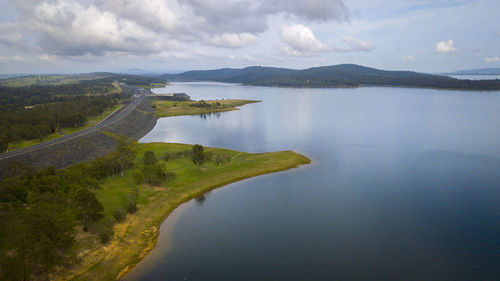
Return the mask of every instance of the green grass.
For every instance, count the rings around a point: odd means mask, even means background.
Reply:
[[[76,132],[87,128],[92,126],[114,111],[118,109],[123,105],[118,104],[109,108],[99,115],[95,116],[89,117],[85,125],[75,128],[65,128],[58,131],[47,136],[41,140],[39,139],[24,140],[24,141],[13,143],[9,143],[8,151],[12,151],[18,149],[27,147],[46,141],[61,137],[65,135],[71,134]]]
[[[184,158],[168,161],[159,160],[166,164],[167,171],[176,173],[176,178],[159,186],[140,185],[138,211],[133,215],[128,215],[124,222],[116,224],[114,228],[115,234],[111,242],[104,246],[100,246],[94,249],[87,249],[79,265],[55,279],[60,280],[116,280],[121,277],[144,257],[155,246],[159,226],[166,216],[182,203],[218,187],[243,179],[263,174],[285,170],[309,163],[309,159],[292,151],[287,151],[253,154],[224,149],[205,148],[206,152],[229,155],[232,159],[230,165],[219,166],[213,161],[206,163],[199,169],[190,159]],[[109,215],[117,208],[125,207],[126,195],[135,185],[132,179],[133,170],[142,168],[142,156],[146,150],[154,151],[157,158],[161,158],[165,152],[180,151],[192,149],[192,145],[164,143],[138,144],[134,168],[126,170],[124,177],[114,176],[104,182],[101,189],[96,191],[96,196],[104,206],[105,213]],[[93,244],[82,238],[82,243],[87,243],[89,248]]]
[[[246,104],[260,102],[253,100],[240,100],[234,99],[230,100],[213,100],[205,101],[206,107],[197,107],[193,106],[201,103],[197,101],[176,101],[158,100],[153,102],[153,106],[155,109],[155,114],[157,118],[174,116],[187,115],[194,115],[229,111],[238,110],[237,106],[241,106]]]
[[[133,86],[139,88],[151,89],[152,88],[162,88],[166,86],[168,84],[166,83],[151,83],[149,84],[131,84],[128,86]]]

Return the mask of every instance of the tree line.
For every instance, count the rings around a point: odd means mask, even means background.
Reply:
[[[186,157],[199,168],[209,161],[214,161],[218,165],[229,165],[232,159],[227,155],[208,152],[200,145],[194,145],[190,150],[166,152],[159,160],[153,151],[145,151],[142,157],[143,165],[133,166],[136,155],[136,143],[122,137],[114,136],[117,143],[116,150],[107,155],[86,163],[79,163],[64,169],[57,170],[52,167],[45,169],[36,169],[18,161],[13,161],[2,167],[0,171],[0,242],[0,280],[49,280],[52,273],[59,267],[76,263],[79,246],[76,237],[78,231],[87,232],[105,245],[113,236],[113,225],[124,220],[128,214],[133,214],[138,210],[139,186],[146,184],[156,186],[165,184],[175,180],[176,175],[165,168],[167,162]],[[132,169],[132,177],[135,184],[126,195],[126,205],[118,207],[109,215],[105,215],[103,204],[95,197],[95,191],[101,188],[101,183],[113,176],[123,176],[126,169]]]
[[[66,85],[48,86],[6,87],[0,86],[0,152],[4,152],[7,148],[9,143],[30,139],[42,139],[60,129],[67,128],[75,128],[84,125],[89,117],[98,115],[108,108],[116,104],[123,96],[119,94],[106,94],[113,86],[109,83],[91,81],[93,82]]]
[[[125,217],[125,212],[134,210],[117,209],[111,217],[104,217],[104,207],[95,196],[94,191],[100,188],[100,181],[114,174],[122,174],[124,169],[131,167],[135,156],[134,145],[130,140],[118,139],[117,150],[106,156],[90,162],[76,164],[64,169],[57,170],[53,168],[37,170],[18,161],[12,161],[2,168],[0,186],[0,280],[18,280],[49,279],[49,275],[56,266],[72,263],[76,261],[76,226],[81,226],[82,230],[96,236],[102,243],[106,243],[112,238],[114,221],[122,221]]]

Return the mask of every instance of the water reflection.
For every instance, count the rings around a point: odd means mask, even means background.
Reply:
[[[255,152],[295,149],[319,161],[307,168],[259,177],[232,184],[194,201],[176,217],[175,226],[160,234],[159,243],[173,239],[168,252],[161,246],[136,269],[144,273],[128,280],[256,280],[495,280],[499,276],[498,263],[500,228],[500,125],[500,94],[389,88],[330,89],[290,89],[195,83],[173,85],[167,91],[185,92],[195,99],[238,98],[264,101],[243,106],[240,111],[225,112],[215,116],[187,116],[160,119],[153,130],[141,142],[166,141],[206,145]],[[170,218],[161,226],[173,224]]]
[[[199,114],[199,117],[202,119],[206,120],[208,118],[214,117],[218,119],[219,118],[220,118],[222,113],[220,112],[216,112],[214,113],[207,113]]]

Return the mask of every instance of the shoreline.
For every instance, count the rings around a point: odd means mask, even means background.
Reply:
[[[378,87],[385,88],[383,87],[400,88],[429,89],[435,90],[452,91],[477,92],[499,92],[500,89],[478,89],[456,88],[452,88],[424,86],[399,85],[371,84],[348,85],[326,86],[297,85],[292,85],[288,86],[284,85],[266,85],[262,84],[242,83],[228,83],[217,81],[204,80],[198,81],[194,81],[189,80],[185,81],[172,81],[171,84],[176,83],[205,83],[207,82],[212,83],[231,84],[235,84],[243,86],[263,87],[274,88],[292,88],[301,89],[351,89],[367,87]],[[497,79],[490,79],[493,80],[499,80]]]
[[[152,186],[144,184],[135,185],[132,178],[133,170],[140,169],[143,165],[142,156],[145,151],[152,150],[160,159],[165,152],[186,150],[191,149],[193,145],[173,143],[143,143],[137,145],[137,151],[134,168],[125,171],[125,177],[114,176],[103,183],[101,189],[96,191],[96,196],[103,205],[108,214],[117,207],[116,200],[124,196],[135,186],[139,187],[139,194],[138,211],[132,215],[128,215],[123,222],[114,224],[113,229],[113,238],[109,243],[91,248],[82,248],[82,255],[79,262],[71,267],[63,268],[50,278],[57,280],[121,280],[141,262],[157,246],[159,235],[159,229],[164,221],[181,205],[206,193],[229,184],[254,177],[288,170],[311,163],[310,159],[292,150],[261,153],[246,153],[228,149],[205,147],[206,151],[218,154],[233,156],[230,165],[216,165],[214,161],[204,165],[201,172],[189,159],[184,159],[164,162],[167,166],[167,170],[179,174],[174,181],[158,186]],[[246,100],[241,104],[236,105],[229,110],[238,110],[236,106],[259,101],[250,101]],[[156,122],[155,109],[150,108],[154,110],[149,116]],[[78,243],[89,243],[83,240]],[[147,128],[142,128],[141,133]]]
[[[141,200],[138,206],[138,212],[133,215],[128,215],[125,221],[114,225],[114,238],[107,244],[101,245],[82,256],[80,263],[53,276],[53,280],[122,280],[146,257],[154,250],[159,238],[159,229],[164,221],[181,205],[206,193],[235,182],[259,176],[293,169],[312,162],[309,158],[290,150],[264,153],[244,153],[233,150],[206,147],[206,152],[221,153],[236,156],[228,166],[219,166],[214,163],[208,163],[200,172],[189,159],[180,160],[176,163],[165,162],[173,167],[166,169],[179,174],[174,183],[158,186],[150,186],[143,183],[139,188]],[[187,149],[191,149],[192,145],[169,143],[138,144],[138,153],[135,161],[139,166],[142,161],[141,155],[144,151],[151,150],[162,156],[164,152]],[[109,196],[111,191],[116,192],[117,187],[122,192],[131,188],[133,168],[125,171],[125,178],[115,176],[103,184],[100,196]],[[179,168],[179,164],[184,165],[188,164],[189,174],[183,174],[184,166]],[[105,209],[115,207],[104,202]]]
[[[245,177],[231,179],[208,187],[198,192],[193,194],[189,197],[175,205],[174,208],[164,215],[164,216],[159,222],[157,226],[158,231],[156,232],[156,236],[152,244],[153,247],[147,247],[143,253],[141,253],[142,257],[134,264],[129,265],[121,271],[116,280],[124,281],[133,280],[127,278],[127,274],[133,271],[137,265],[138,265],[154,250],[157,245],[160,234],[160,230],[161,226],[178,208],[182,208],[182,205],[186,204],[185,208],[189,207],[187,204],[191,202],[199,196],[218,189],[222,187],[225,187],[231,184],[260,176],[272,174],[302,167],[311,163],[312,161],[308,158],[301,154],[295,153],[307,159],[304,163],[299,163],[295,165],[291,166],[286,166],[281,169],[275,170],[270,170],[264,171],[260,173],[252,174]],[[181,212],[178,216],[179,216],[183,213]],[[282,151],[275,151],[278,152],[284,152]],[[284,151],[287,152],[293,152],[291,151]]]

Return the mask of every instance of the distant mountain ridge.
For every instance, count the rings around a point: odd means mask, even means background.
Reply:
[[[461,70],[452,72],[444,73],[442,74],[449,75],[500,75],[500,68],[483,68],[481,69],[477,69]]]
[[[300,70],[282,68],[254,66],[239,69],[229,68],[210,70],[194,70],[176,74],[164,74],[157,77],[171,81],[210,81],[215,82],[238,83],[246,85],[292,87],[309,87],[313,88],[324,87],[344,87],[377,86],[421,87],[430,88],[484,90],[500,90],[500,80],[484,80],[480,81],[462,80],[440,75],[427,74],[409,71],[388,71],[352,64],[342,64],[338,65],[317,67]]]

